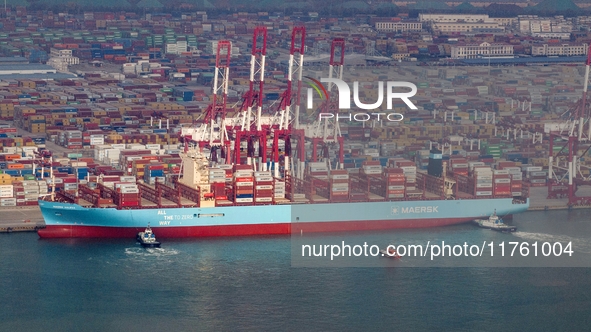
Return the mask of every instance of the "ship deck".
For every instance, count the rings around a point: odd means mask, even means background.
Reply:
[[[327,203],[331,200],[325,197],[317,195],[313,195],[311,199],[299,196],[296,197],[293,201],[283,198],[275,198],[274,203],[276,205],[294,204]],[[177,203],[161,197],[161,208],[174,208],[178,207]],[[366,201],[372,202],[389,200],[384,197],[373,193],[369,193]],[[158,208],[157,204],[142,197],[141,202],[142,208],[150,209],[151,208]],[[181,198],[181,205],[184,207],[197,207],[196,203],[185,198]],[[228,200],[216,200],[216,206],[234,206],[233,202]],[[434,200],[439,199],[442,197],[427,191],[425,194],[425,200]],[[83,207],[93,207],[93,204],[79,197],[79,205]],[[473,196],[462,192],[458,192],[458,198],[463,199],[475,198]],[[116,208],[117,206],[111,203],[112,204],[102,204],[101,207],[110,208]]]

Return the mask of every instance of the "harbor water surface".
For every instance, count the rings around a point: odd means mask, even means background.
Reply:
[[[467,331],[584,331],[591,325],[591,268],[293,268],[291,262],[290,237],[281,236],[172,240],[163,243],[162,248],[144,249],[132,239],[102,240],[74,239],[40,240],[35,233],[0,234],[0,300],[3,308],[0,312],[0,331],[133,331],[163,329],[171,331],[285,330],[294,331],[330,330]],[[573,240],[575,250],[591,253],[591,223],[586,210],[528,212],[515,217],[512,223],[520,228],[516,234],[502,234],[508,241],[518,239],[552,241]],[[344,234],[343,238],[364,236],[372,243],[383,244],[405,237],[406,242],[436,233],[457,234],[457,241],[485,239],[492,231],[476,228],[472,224],[408,232],[397,231],[361,234]]]

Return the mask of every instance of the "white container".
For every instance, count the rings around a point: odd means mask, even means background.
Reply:
[[[510,173],[506,170],[494,170],[494,175],[507,175]]]
[[[124,188],[126,189],[121,189],[121,194],[139,194],[139,189],[135,188],[136,189],[130,188]]]
[[[349,188],[347,187],[334,187],[330,189],[332,190],[330,191],[335,192],[349,192]]]
[[[236,182],[236,186],[239,187],[252,186],[255,184],[252,182]]]
[[[242,170],[235,172],[234,175],[235,178],[246,177],[251,177],[253,176],[253,172],[251,171],[247,171]]]
[[[388,190],[404,190],[405,188],[405,186],[388,186]]]
[[[347,180],[349,179],[349,175],[347,174],[337,174],[333,175],[330,175],[330,178],[336,180]]]
[[[349,188],[349,183],[333,183],[332,186],[332,188]]]
[[[136,178],[133,176],[121,176],[120,179],[121,182],[135,183],[136,182]]]
[[[257,171],[259,172],[254,172],[254,176],[257,177],[272,177],[272,176],[271,172],[267,171]]]
[[[256,185],[255,188],[257,190],[271,190],[273,189],[273,185]]]
[[[253,198],[236,198],[235,202],[238,203],[249,203],[253,202]]]
[[[261,176],[257,177],[255,174],[255,182],[273,182],[273,177],[269,176]]]

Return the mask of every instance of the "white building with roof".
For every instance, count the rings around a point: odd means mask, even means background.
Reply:
[[[514,56],[514,46],[509,44],[492,43],[484,42],[479,44],[475,43],[471,43],[452,45],[451,48],[451,58],[456,59],[467,59],[483,57],[495,57]]]

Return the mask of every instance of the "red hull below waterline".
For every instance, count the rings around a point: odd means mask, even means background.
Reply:
[[[270,235],[290,234],[292,231],[297,234],[306,233],[334,232],[369,231],[377,230],[439,227],[468,222],[472,219],[460,218],[449,218],[445,219],[379,220],[367,220],[340,222],[339,221],[327,222],[262,224],[240,225],[205,226],[169,227],[152,227],[158,238],[218,237],[227,236]],[[69,225],[60,226],[56,225],[50,225],[38,231],[39,236],[43,238],[123,238],[133,237],[145,229],[132,227],[116,227]]]

